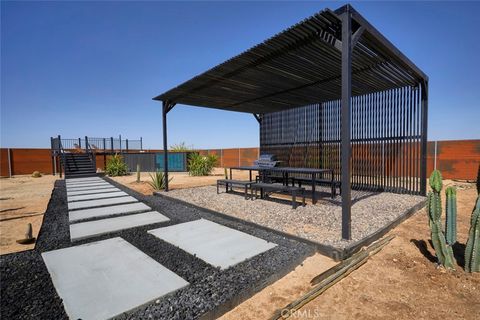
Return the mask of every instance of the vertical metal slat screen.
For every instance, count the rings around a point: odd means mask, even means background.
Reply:
[[[352,97],[352,139],[351,180],[353,190],[386,191],[399,193],[420,194],[421,152],[422,122],[421,85],[413,87],[409,86],[358,96]],[[265,114],[260,125],[260,153],[271,153],[276,155],[282,166],[322,168],[329,168],[334,170],[336,180],[340,180],[340,133],[340,100],[334,100],[279,112]]]

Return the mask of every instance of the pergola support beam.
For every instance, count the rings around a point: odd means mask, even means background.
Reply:
[[[163,144],[164,166],[164,171],[165,187],[165,191],[168,192],[169,190],[168,166],[168,151],[167,130],[167,116],[168,112],[172,110],[175,105],[176,104],[168,101],[163,101],[162,104],[162,114],[163,136]]]
[[[352,35],[350,6],[347,5],[347,10],[341,15],[342,23],[342,59],[341,76],[342,84],[341,107],[341,186],[342,208],[342,238],[346,240],[351,240],[351,183],[350,179],[351,143],[351,105],[352,83]]]
[[[420,191],[421,195],[426,196],[427,174],[427,142],[428,120],[428,81],[421,81],[421,120],[422,118],[421,127],[421,148],[420,171]]]

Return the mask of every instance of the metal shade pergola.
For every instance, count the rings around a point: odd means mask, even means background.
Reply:
[[[260,125],[260,150],[278,154],[289,166],[329,167],[335,170],[341,183],[342,211],[342,238],[351,239],[351,188],[383,190],[425,195],[426,189],[426,162],[428,77],[377,30],[348,4],[334,11],[326,9],[213,68],[154,98],[163,103],[163,137],[167,191],[168,185],[167,114],[177,104],[205,107],[253,114]]]

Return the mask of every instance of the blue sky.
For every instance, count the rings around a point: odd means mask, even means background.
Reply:
[[[98,137],[122,136],[132,139],[142,136],[146,148],[160,148],[162,144],[161,106],[151,98],[241,52],[299,21],[326,7],[336,9],[346,2],[5,2],[1,2],[1,147],[49,147],[49,136],[78,137],[87,135]],[[352,2],[353,6],[430,77],[429,140],[480,138],[480,42],[478,38],[479,2]],[[198,148],[244,147],[258,145],[258,124],[252,115],[179,105],[169,115],[169,144],[185,142]]]

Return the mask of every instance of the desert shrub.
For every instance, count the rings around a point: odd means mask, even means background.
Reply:
[[[110,176],[118,176],[127,175],[128,171],[128,167],[126,163],[124,161],[122,156],[118,154],[116,154],[107,160],[106,169],[106,173]]]
[[[218,158],[216,155],[212,154],[205,156],[200,155],[200,154],[195,152],[190,154],[188,160],[188,171],[191,176],[205,176],[209,175],[212,171],[218,160]]]
[[[32,177],[37,178],[42,177],[42,175],[39,171],[35,171],[32,173]]]
[[[181,142],[181,143],[170,146],[170,150],[172,151],[181,152],[185,152],[191,150],[193,150],[193,146],[187,146],[185,142]]]
[[[161,190],[165,189],[166,183],[166,177],[163,172],[158,171],[154,173],[156,174],[150,174],[151,181],[148,182],[149,185],[155,190]],[[173,177],[168,180],[170,182],[173,178]]]

